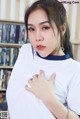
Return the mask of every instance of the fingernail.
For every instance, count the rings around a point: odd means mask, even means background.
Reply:
[[[43,71],[44,70],[40,70],[41,74]]]
[[[29,86],[26,84],[25,87],[26,88]]]
[[[33,79],[34,78],[30,78],[31,82]]]
[[[56,73],[53,73],[53,77],[55,78],[56,77]]]

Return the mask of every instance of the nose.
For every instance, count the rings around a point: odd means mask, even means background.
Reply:
[[[40,31],[36,31],[36,41],[43,41],[44,39],[41,32]]]

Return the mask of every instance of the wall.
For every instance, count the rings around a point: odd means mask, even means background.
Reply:
[[[67,11],[67,13],[68,21],[71,33],[71,37],[70,39],[74,47],[73,48],[74,55],[75,59],[80,61],[80,12],[79,14],[80,10],[80,0],[58,0],[62,2],[63,2],[64,5]],[[14,21],[12,20],[19,21],[24,21],[24,13],[26,8],[34,2],[34,0],[0,0],[0,21],[1,19],[6,20],[10,20]]]
[[[10,20],[23,21],[24,19],[24,13],[25,9],[28,5],[29,4],[29,0],[0,0],[0,19]]]
[[[71,38],[70,39],[73,45],[73,49],[74,57],[76,60],[80,61],[80,0],[66,0],[67,1],[64,3],[64,5],[67,11],[67,16],[70,29],[71,33]],[[66,1],[63,0],[61,1]]]

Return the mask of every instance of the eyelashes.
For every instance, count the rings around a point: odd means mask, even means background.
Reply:
[[[50,29],[50,27],[48,26],[44,26],[40,28],[42,29],[41,30],[45,31]],[[31,27],[30,28],[29,26],[28,31],[32,32],[36,30],[35,28]]]
[[[29,30],[27,31],[34,31],[35,29],[31,27],[27,29]]]
[[[49,30],[51,28],[47,26],[46,26],[41,28],[44,30]]]

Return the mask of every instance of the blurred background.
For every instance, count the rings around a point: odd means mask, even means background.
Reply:
[[[65,7],[67,12],[67,16],[70,29],[71,35],[70,39],[72,43],[73,47],[73,51],[75,60],[76,60],[80,61],[80,0],[59,0],[61,3],[62,1]],[[6,20],[11,21],[9,20],[14,21],[19,21],[24,22],[24,13],[26,8],[32,4],[35,0],[0,0],[0,20]]]

